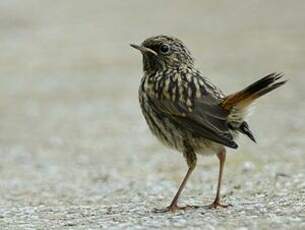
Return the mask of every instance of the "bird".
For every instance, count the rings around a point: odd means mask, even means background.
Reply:
[[[237,149],[238,145],[236,140],[240,133],[245,135],[255,142],[255,137],[246,120],[247,112],[255,100],[285,84],[287,80],[282,80],[283,74],[274,72],[269,74],[237,92],[226,95],[197,69],[190,51],[181,40],[175,37],[164,35],[158,35],[145,39],[140,45],[130,44],[130,46],[142,52],[143,68],[143,75],[138,92],[139,101],[142,112],[151,132],[156,136],[158,140],[167,146],[183,154],[187,164],[188,168],[179,188],[169,206],[153,211],[160,212],[171,212],[199,207],[194,205],[178,206],[178,200],[187,182],[197,163],[197,155],[216,155],[219,161],[219,171],[216,195],[214,201],[207,207],[211,208],[228,207],[232,205],[220,203],[220,194],[224,165],[226,158],[226,148]]]

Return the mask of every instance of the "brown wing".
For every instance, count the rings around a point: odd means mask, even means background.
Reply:
[[[187,130],[193,134],[197,136],[203,137],[223,145],[233,148],[237,148],[238,146],[234,141],[232,135],[229,130],[226,120],[229,113],[220,106],[218,100],[210,95],[206,95],[198,99],[195,99],[192,106],[192,111],[190,112],[185,104],[176,101],[172,101],[168,99],[150,99],[152,105],[156,112],[161,113],[176,123],[180,127]]]

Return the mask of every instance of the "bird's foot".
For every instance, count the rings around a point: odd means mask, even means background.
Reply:
[[[208,208],[211,209],[215,209],[219,207],[224,208],[232,207],[232,205],[230,204],[221,204],[219,201],[215,200],[212,204],[208,205]]]
[[[184,210],[191,209],[195,209],[199,208],[199,206],[193,205],[180,206],[176,205],[171,205],[165,208],[159,209],[154,209],[153,212],[155,213],[159,213],[174,212],[181,210],[186,211]]]

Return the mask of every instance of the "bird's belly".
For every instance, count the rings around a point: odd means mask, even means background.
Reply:
[[[214,154],[219,152],[223,149],[223,145],[207,139],[202,137],[198,137],[200,138],[193,138],[189,141],[195,152],[200,155],[209,155]]]

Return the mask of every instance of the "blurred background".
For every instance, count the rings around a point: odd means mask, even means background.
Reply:
[[[269,226],[301,227],[305,225],[304,207],[305,199],[305,152],[305,90],[305,29],[305,2],[299,1],[160,1],[120,1],[16,0],[1,0],[0,5],[0,224],[1,229],[20,228],[41,228],[81,226],[94,228],[114,226],[121,227],[169,227],[201,226],[203,222],[213,227]],[[138,104],[137,92],[142,74],[142,58],[139,53],[129,47],[129,43],[140,43],[148,37],[159,34],[173,35],[183,40],[193,53],[198,68],[226,93],[240,89],[271,72],[283,72],[289,81],[287,85],[257,102],[255,113],[249,122],[256,135],[258,144],[254,144],[244,137],[240,137],[240,149],[229,152],[225,172],[223,190],[226,202],[234,205],[233,209],[208,212],[202,211],[189,212],[187,221],[184,215],[179,215],[174,218],[170,215],[157,216],[150,213],[151,208],[167,206],[186,171],[186,165],[181,155],[164,147],[149,133]],[[218,163],[216,157],[202,157],[183,195],[181,203],[209,204],[214,196],[218,170]]]

